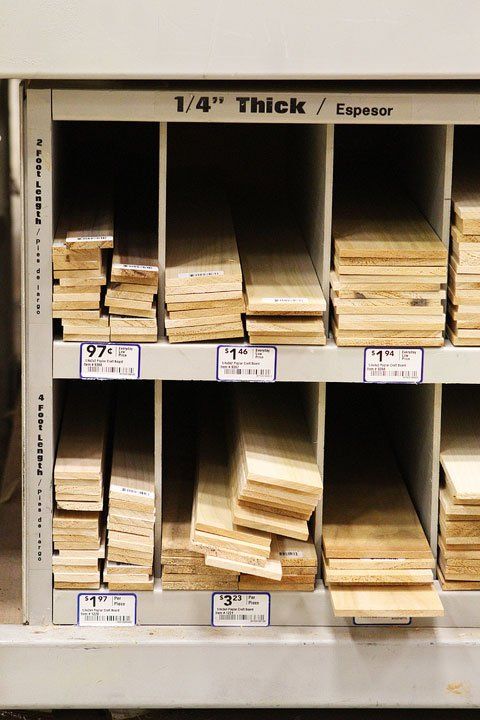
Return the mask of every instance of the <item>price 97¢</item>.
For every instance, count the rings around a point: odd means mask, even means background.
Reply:
[[[109,355],[113,355],[113,348],[104,344],[88,344],[85,349],[88,355],[89,359],[98,359],[102,358],[105,354]]]

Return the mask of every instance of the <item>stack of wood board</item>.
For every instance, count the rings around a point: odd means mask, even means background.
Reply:
[[[162,583],[162,590],[222,590],[229,591],[238,590],[238,573],[205,566],[205,556],[193,547],[190,541],[192,509],[195,479],[195,445],[190,441],[195,432],[192,414],[184,413],[185,402],[192,399],[192,390],[185,387],[185,382],[167,386],[164,395],[165,414],[164,455],[165,479],[162,489],[162,545],[161,549]]]
[[[54,587],[58,589],[73,589],[77,588],[96,589],[100,588],[101,576],[100,558],[104,556],[105,545],[101,530],[101,512],[69,511],[56,508],[53,517],[53,539],[54,553],[52,563],[54,579]]]
[[[364,405],[362,412],[355,423],[351,406],[348,413],[343,413],[329,445],[327,436],[326,480],[323,510],[322,559],[324,582],[329,586],[334,615],[341,617],[392,617],[437,616],[443,614],[443,608],[433,584],[434,559],[386,436],[374,412]]]
[[[332,330],[337,345],[346,346],[380,345],[385,346],[439,346],[444,343],[445,309],[443,304],[447,274],[447,251],[429,224],[409,199],[394,188],[390,188],[388,193],[372,185],[367,191],[356,188],[354,193],[340,191],[334,203],[333,231],[334,255],[331,276]]]
[[[451,246],[448,293],[448,325],[447,329],[449,338],[454,345],[474,346],[480,344],[480,178],[477,167],[472,173],[454,173],[452,195],[453,222],[451,228]]]
[[[233,520],[237,525],[305,541],[309,538],[308,522],[322,495],[322,480],[304,416],[294,389],[286,385],[280,386],[246,384],[233,389],[232,416],[230,439],[230,468]]]
[[[273,343],[278,344],[326,344],[323,315],[326,309],[326,302],[311,259],[303,238],[290,213],[284,204],[267,202],[260,205],[242,203],[235,215],[235,226],[245,286],[246,310],[246,326],[250,343],[257,344]]]
[[[225,445],[224,419],[221,410],[221,404],[216,401],[216,414],[207,412],[207,403],[205,398],[199,432],[196,480],[191,520],[191,542],[193,547],[205,555],[205,564],[209,567],[236,572],[248,570],[251,574],[270,579],[281,580],[282,570],[279,560],[270,560],[271,546],[271,537],[268,533],[238,525],[233,520],[230,476],[227,451]]]
[[[97,512],[103,510],[104,486],[105,475],[110,447],[110,389],[106,384],[94,381],[86,383],[78,381],[68,384],[54,469],[54,480],[55,498],[58,508],[68,510]]]
[[[95,188],[79,188],[68,196],[64,204],[58,223],[52,248],[53,276],[53,291],[52,306],[53,318],[61,318],[64,341],[90,340],[109,341],[108,318],[104,311],[102,300],[102,289],[106,282],[106,270],[109,259],[109,253],[114,244],[113,201],[107,184],[100,184]]]
[[[280,562],[282,569],[282,577],[280,581],[269,580],[246,573],[240,574],[239,591],[278,591],[313,592],[315,588],[315,581],[317,573],[317,556],[314,543],[310,537],[306,542],[273,535],[271,558]]]
[[[105,302],[110,318],[110,340],[121,342],[155,342],[158,336],[157,325],[157,307],[156,298],[158,291],[159,275],[158,252],[158,235],[156,223],[156,214],[150,206],[148,198],[133,196],[119,207],[115,246],[113,254],[110,277],[105,298]]]
[[[183,342],[242,337],[244,333],[241,315],[244,310],[242,287],[242,274],[230,210],[225,195],[217,188],[197,189],[186,189],[169,199],[167,218],[166,287],[166,333],[170,342]]]
[[[443,409],[441,449],[440,459],[444,478],[444,487],[440,489],[438,574],[443,588],[447,590],[467,590],[480,588],[480,413],[477,393],[472,393],[471,388],[455,387],[446,395]]]
[[[153,391],[149,383],[122,383],[119,387],[117,401],[115,431],[113,447],[107,527],[107,573],[105,578],[112,589],[128,589],[153,590],[153,568],[155,511]]]

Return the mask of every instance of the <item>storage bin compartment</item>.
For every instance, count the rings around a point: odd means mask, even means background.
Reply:
[[[320,453],[318,446],[319,426],[323,427],[323,397],[317,386],[242,384],[219,386],[215,383],[164,383],[162,515],[162,539],[161,554],[163,590],[252,590],[314,591],[317,570],[314,511],[321,503],[322,489]]]
[[[466,126],[457,126],[454,133],[452,199],[449,279],[448,296],[448,336],[453,345],[474,346],[480,345],[480,172],[479,168],[480,152],[480,136],[478,127]]]
[[[335,128],[335,140],[332,231],[333,236],[331,281],[332,329],[337,345],[438,346],[443,344],[445,317],[444,299],[447,276],[447,249],[445,243],[445,192],[447,181],[447,127],[366,126],[360,127],[340,126]]]
[[[150,382],[91,382],[71,381],[57,384],[55,391],[57,414],[57,445],[53,474],[53,555],[52,566],[55,588],[59,590],[99,590],[103,582],[108,590],[153,590],[153,559],[155,540],[156,508],[154,418],[154,385]]]
[[[341,617],[433,617],[443,614],[443,609],[433,584],[435,565],[433,548],[429,543],[438,487],[431,460],[435,441],[433,419],[437,410],[434,396],[428,386],[408,388],[328,385],[327,394],[326,448],[324,478],[324,509],[322,533],[324,582],[329,587],[334,613]],[[403,423],[407,420],[414,427],[401,438]],[[421,443],[416,438],[414,432],[421,436]]]
[[[326,214],[327,175],[330,159],[325,128],[203,123],[194,125],[170,124],[168,128],[166,267],[166,332],[170,343],[244,337],[242,318],[246,312],[246,333],[250,342],[264,344],[325,344],[323,317],[326,305],[322,287],[324,283],[324,226]]]
[[[54,198],[54,240],[52,250],[53,272],[53,317],[61,321],[63,339],[73,341],[89,340],[106,341],[154,342],[157,338],[157,298],[159,279],[158,244],[159,232],[159,125],[154,123],[101,123],[59,122],[54,125],[54,157],[53,176]]]
[[[440,462],[441,466],[441,480],[439,510],[438,562],[438,575],[444,590],[480,590],[480,394],[478,386],[446,385],[443,394]]]

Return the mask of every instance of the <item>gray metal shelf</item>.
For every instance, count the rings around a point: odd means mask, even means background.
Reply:
[[[337,382],[354,383],[363,381],[364,348],[349,347],[339,348],[330,338],[326,346],[277,346],[277,380],[288,382],[296,381],[311,382]],[[144,343],[141,348],[141,380],[186,380],[209,381],[215,380],[217,343],[169,344],[165,338],[155,344]],[[480,348],[454,347],[447,339],[443,348],[424,348],[424,383],[480,383]],[[66,342],[55,340],[53,347],[53,378],[58,379],[79,379],[80,355],[80,343]],[[227,344],[237,344],[233,341]]]
[[[415,161],[434,174],[434,181],[415,199],[437,233],[447,245],[453,147],[454,123],[480,124],[480,96],[471,91],[442,92],[334,90],[303,89],[294,96],[305,102],[305,116],[241,114],[236,91],[228,87],[214,91],[198,85],[182,91],[191,100],[199,92],[224,99],[212,105],[211,112],[178,113],[175,88],[65,87],[33,84],[27,89],[24,110],[25,144],[25,303],[24,402],[25,580],[25,617],[34,627],[0,627],[0,660],[7,690],[0,702],[10,707],[69,706],[137,707],[316,706],[461,707],[479,705],[478,666],[480,659],[480,592],[440,592],[446,611],[445,618],[415,620],[412,627],[354,627],[352,621],[333,618],[328,593],[320,580],[314,593],[272,593],[272,628],[233,630],[209,628],[211,592],[162,592],[159,578],[153,593],[138,593],[138,627],[111,630],[71,627],[76,621],[76,591],[52,591],[50,556],[51,552],[52,472],[57,432],[58,398],[62,381],[79,377],[79,344],[53,340],[51,312],[51,241],[55,210],[56,121],[133,121],[158,123],[160,142],[160,187],[165,193],[168,122],[296,123],[315,149],[315,161],[302,181],[314,181],[317,192],[310,208],[317,221],[306,227],[306,239],[324,291],[328,295],[334,124],[354,121],[340,114],[339,105],[392,107],[392,112],[375,118],[376,124],[425,124],[425,144]],[[442,383],[480,383],[480,348],[456,348],[447,342],[443,348],[425,349],[424,385],[391,391],[396,410],[392,423],[402,430],[396,450],[403,463],[402,469],[432,549],[436,550]],[[325,347],[278,347],[278,381],[308,383],[313,409],[313,429],[319,465],[323,466],[323,434],[326,382],[359,383],[363,380],[363,348],[337,348],[331,339]],[[155,380],[157,422],[162,412],[162,380],[215,380],[216,343],[173,345],[163,340],[142,346],[142,379]],[[157,433],[156,479],[161,484],[161,433]],[[293,95],[273,87],[261,92],[277,101]],[[161,267],[165,251],[165,229],[159,226],[159,257]],[[316,542],[321,540],[321,512],[317,513]],[[20,691],[18,666],[29,681]],[[359,124],[373,120],[362,113]],[[202,668],[208,667],[208,682]]]

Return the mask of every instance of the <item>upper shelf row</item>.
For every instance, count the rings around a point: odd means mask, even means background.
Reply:
[[[61,122],[54,123],[53,186],[53,317],[61,319],[64,340],[157,341],[157,326],[173,342],[243,338],[242,314],[246,311],[246,328],[250,343],[324,345],[326,332],[321,317],[331,299],[331,326],[337,345],[440,346],[444,341],[452,170],[454,207],[448,288],[448,334],[454,345],[480,344],[480,227],[480,173],[477,168],[479,129],[472,127],[457,127],[445,126],[337,126],[313,126],[217,124],[171,124],[167,127],[153,123]]]

